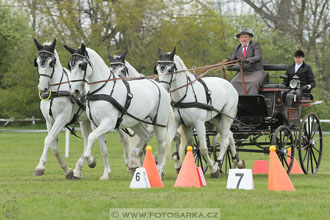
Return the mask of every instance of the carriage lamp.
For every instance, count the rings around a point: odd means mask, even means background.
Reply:
[[[299,78],[296,74],[291,81],[290,79],[290,88],[292,89],[296,89],[300,88],[300,83]]]

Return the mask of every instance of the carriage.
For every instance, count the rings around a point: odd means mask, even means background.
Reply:
[[[286,105],[283,94],[289,91],[280,81],[279,73],[286,70],[288,66],[281,64],[264,64],[265,73],[263,83],[259,90],[259,95],[239,95],[238,111],[236,119],[231,127],[238,152],[251,152],[268,154],[270,145],[276,145],[276,152],[286,171],[290,173],[294,160],[295,151],[298,151],[301,168],[305,174],[316,174],[319,168],[322,156],[323,145],[322,130],[319,118],[315,113],[309,112],[302,117],[303,109],[321,102],[313,102],[311,97],[302,96],[302,98],[296,97],[291,106]],[[209,155],[216,159],[220,151],[220,145],[215,142],[215,138],[218,133],[211,124],[206,123],[206,137]],[[195,129],[194,132],[194,154],[196,165],[199,166],[206,172],[208,168],[205,158],[201,154],[199,150],[199,142]],[[221,168],[221,172],[227,173],[229,169],[233,167],[231,151],[228,149],[223,159],[223,163]],[[229,71],[240,71],[240,66],[227,67]],[[299,80],[296,79],[292,84],[299,87]],[[269,77],[269,71],[275,73],[273,77]]]

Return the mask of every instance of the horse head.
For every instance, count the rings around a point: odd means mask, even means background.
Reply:
[[[125,64],[126,64],[125,58],[128,52],[128,50],[126,50],[122,55],[118,56],[114,56],[114,57],[109,54],[108,53],[108,57],[110,61],[110,72],[111,72],[115,75],[119,77],[125,77],[129,76],[128,69]]]
[[[92,68],[91,60],[90,59],[85,45],[82,43],[80,48],[76,49],[76,50],[66,45],[64,45],[65,49],[66,49],[73,55],[68,63],[68,68],[69,68],[71,72],[70,77],[70,82],[72,83],[71,88],[71,93],[75,96],[80,97],[78,96],[84,95],[85,91],[85,83],[87,82],[86,78],[89,78],[93,71]]]
[[[58,65],[60,68],[60,63],[58,59],[59,59],[57,53],[55,49],[56,44],[56,40],[54,39],[52,43],[48,43],[40,44],[34,37],[34,42],[38,51],[38,57],[34,59],[34,66],[38,68],[39,81],[38,88],[38,89],[41,93],[46,92],[49,90],[50,83],[53,78],[55,70],[55,69]]]
[[[154,72],[159,75],[159,83],[163,84],[163,85],[167,91],[169,91],[171,86],[171,84],[175,79],[175,75],[174,73],[176,69],[176,64],[175,66],[174,58],[176,50],[176,48],[174,48],[172,52],[167,53],[163,53],[160,48],[159,50],[158,48],[158,59],[157,64],[154,69]]]

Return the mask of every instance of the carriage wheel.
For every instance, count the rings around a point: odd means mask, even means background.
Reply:
[[[196,166],[201,168],[203,171],[205,174],[208,169],[207,161],[206,160],[202,154],[200,153],[199,146],[199,140],[197,135],[194,135],[193,138],[194,145],[193,148],[193,153],[195,160]],[[208,152],[209,156],[215,158],[216,152],[214,148],[210,145],[210,135],[206,135],[206,139],[208,150]]]
[[[286,126],[282,125],[277,128],[275,132],[272,136],[271,144],[276,146],[276,152],[284,168],[287,172],[289,174],[291,170],[293,163],[294,159],[294,138],[292,134],[290,129]],[[288,150],[290,147],[291,151],[291,155]]]
[[[298,151],[299,153],[299,157],[302,170],[306,174],[310,173],[312,174],[316,174],[319,168],[321,160],[323,147],[323,143],[322,130],[319,118],[315,113],[311,112],[306,115],[303,119],[300,126]]]

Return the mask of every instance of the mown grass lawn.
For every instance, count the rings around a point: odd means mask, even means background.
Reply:
[[[289,175],[296,190],[295,192],[278,192],[268,191],[268,175],[254,175],[255,190],[248,191],[244,190],[226,190],[227,175],[223,175],[218,179],[209,179],[209,173],[206,174],[207,187],[199,188],[173,188],[177,176],[172,161],[168,159],[163,180],[165,188],[159,189],[129,189],[131,178],[124,163],[122,148],[117,134],[114,132],[107,135],[109,158],[112,171],[110,181],[104,182],[98,180],[103,173],[103,164],[97,143],[94,148],[93,153],[98,163],[95,169],[91,169],[86,165],[83,171],[83,178],[79,181],[67,181],[50,149],[45,175],[37,178],[32,175],[41,155],[45,133],[0,133],[0,205],[3,206],[7,201],[16,200],[19,207],[16,218],[17,219],[109,219],[109,208],[219,208],[221,219],[330,219],[330,154],[328,150],[330,143],[330,135],[325,135],[323,155],[320,171],[315,175]],[[71,136],[70,145],[70,157],[65,159],[68,165],[73,168],[82,151],[83,141]],[[268,155],[249,153],[241,153],[240,157],[245,159],[248,168],[252,168],[254,159],[268,159]],[[60,136],[60,151],[64,157],[64,131]],[[0,213],[0,219],[6,219],[5,213]],[[154,139],[150,144],[156,146]]]

